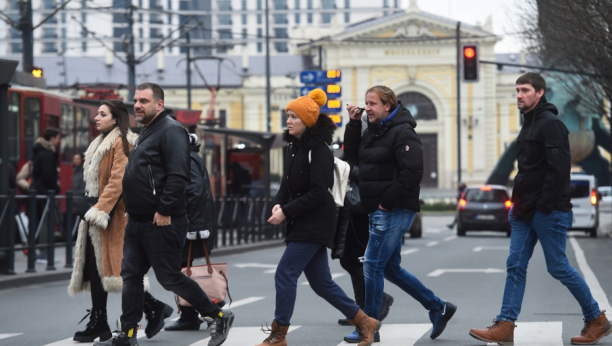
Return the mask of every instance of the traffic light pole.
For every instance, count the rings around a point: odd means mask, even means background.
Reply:
[[[265,55],[266,63],[266,131],[269,132],[271,131],[271,97],[270,74],[270,68],[269,33],[269,0],[265,0],[265,41],[266,57]]]
[[[20,3],[20,14],[19,27],[22,37],[22,70],[27,73],[30,74],[34,65],[33,50],[33,29],[32,7],[31,0],[28,0]]]
[[[135,68],[136,64],[135,53],[134,41],[133,26],[134,25],[133,12],[134,9],[130,0],[128,10],[126,14],[126,18],[128,23],[127,49],[125,49],[127,54],[128,76],[128,100],[132,101],[134,97],[136,85],[135,74]]]
[[[461,49],[460,32],[461,22],[457,22],[456,35],[456,102],[456,114],[457,137],[457,186],[459,186],[461,182],[461,171],[462,173],[461,164],[461,95],[461,62],[462,54]]]

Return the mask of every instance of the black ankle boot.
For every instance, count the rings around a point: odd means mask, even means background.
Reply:
[[[195,330],[199,330],[202,322],[199,318],[199,313],[192,307],[180,307],[181,315],[179,319],[173,324],[165,328],[166,331],[176,331]]]
[[[173,312],[173,308],[166,304],[160,301],[156,300],[153,296],[149,294],[145,294],[144,310],[145,316],[148,322],[145,331],[146,336],[150,339],[158,333],[163,328],[165,323],[164,321],[166,318],[171,316]]]
[[[89,316],[90,320],[86,327],[85,331],[76,332],[73,339],[74,341],[83,342],[93,342],[98,336],[102,342],[111,338],[112,334],[107,322],[107,317],[106,310],[101,310],[87,309],[88,313],[79,323],[79,324]]]

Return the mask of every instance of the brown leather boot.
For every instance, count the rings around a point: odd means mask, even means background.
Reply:
[[[512,321],[501,321],[493,320],[493,325],[489,326],[484,329],[479,329],[471,328],[469,335],[479,340],[492,343],[497,343],[501,345],[514,345],[513,333],[516,326]]]
[[[277,346],[287,346],[286,335],[290,326],[280,326],[275,319],[272,323],[271,329],[267,328],[266,329],[262,328],[262,332],[271,334],[261,343],[255,346],[268,346],[272,345]]]
[[[583,329],[580,336],[576,336],[571,338],[571,345],[590,345],[595,344],[601,339],[605,336],[609,335],[612,331],[612,327],[605,314],[605,311],[602,311],[600,315],[596,319],[589,321],[585,320]]]
[[[353,319],[349,319],[350,324],[356,327],[356,330],[361,340],[358,346],[371,346],[374,340],[374,333],[379,330],[381,326],[381,322],[375,319],[370,317],[364,313],[360,308],[358,312]]]

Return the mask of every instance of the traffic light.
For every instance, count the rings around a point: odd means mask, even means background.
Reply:
[[[466,44],[462,46],[463,76],[463,82],[477,82],[479,79],[479,66],[478,45],[474,44]]]
[[[43,76],[43,69],[38,67],[32,67],[31,73],[34,77],[38,78],[42,78]]]

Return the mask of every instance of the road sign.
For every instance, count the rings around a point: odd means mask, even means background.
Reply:
[[[339,114],[335,114],[333,115],[329,115],[330,119],[339,127],[343,126],[342,125],[342,116]]]
[[[329,84],[339,82],[341,81],[341,70],[314,70],[312,71],[302,71],[300,74],[300,79],[301,83],[308,84]]]
[[[336,98],[341,97],[342,93],[342,90],[340,85],[334,84],[328,84],[330,85],[308,86],[304,86],[300,88],[301,97],[302,96],[306,96],[311,91],[317,88],[324,90],[329,98]]]
[[[321,106],[320,112],[323,113],[330,114],[334,114],[341,113],[342,109],[342,105],[341,100],[331,99],[332,100],[328,100],[326,104],[322,107]]]

